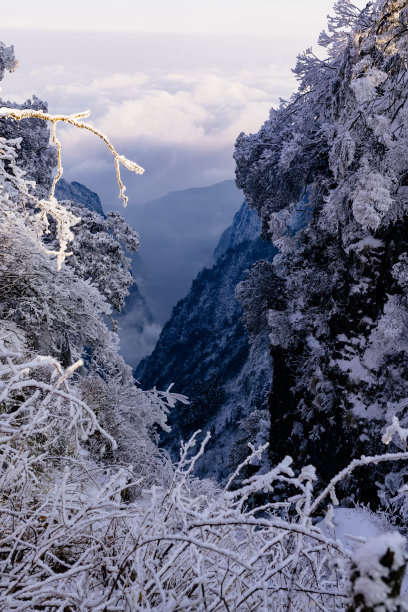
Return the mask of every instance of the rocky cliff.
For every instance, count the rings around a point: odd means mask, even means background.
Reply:
[[[93,192],[79,182],[74,181],[70,183],[65,180],[66,179],[61,178],[56,185],[55,194],[58,200],[69,200],[84,205],[87,209],[104,216],[104,211],[103,211],[100,199],[97,193]]]
[[[277,250],[259,237],[260,224],[256,215],[243,203],[230,228],[224,232],[215,251],[216,263],[198,274],[185,298],[178,302],[169,321],[164,327],[154,352],[140,364],[135,375],[145,388],[156,386],[161,389],[174,382],[174,389],[189,396],[191,405],[175,407],[170,416],[171,432],[163,437],[162,443],[176,459],[181,439],[187,439],[196,430],[210,431],[212,438],[206,453],[198,465],[197,473],[202,476],[213,476],[221,480],[246,453],[247,442],[268,433],[268,428],[261,423],[266,414],[263,410],[272,377],[272,364],[269,355],[267,336],[260,334],[251,346],[241,320],[243,310],[235,297],[235,288],[246,276],[253,263],[259,260],[272,260]],[[257,418],[247,419],[255,413]]]

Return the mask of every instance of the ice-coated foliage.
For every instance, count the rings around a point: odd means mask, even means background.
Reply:
[[[408,609],[400,593],[407,544],[401,535],[390,534],[352,550],[326,534],[315,522],[323,516],[329,525],[339,496],[356,472],[382,465],[407,464],[407,450],[354,459],[323,486],[311,464],[302,466],[286,454],[273,468],[248,477],[247,467],[258,465],[266,448],[261,429],[270,426],[266,410],[255,410],[241,422],[241,428],[260,442],[234,471],[222,491],[212,482],[195,480],[193,472],[211,436],[207,435],[195,455],[196,434],[181,449],[180,460],[174,467],[156,445],[155,427],[166,428],[166,413],[185,397],[167,391],[141,391],[135,384],[130,370],[117,353],[117,335],[107,325],[111,305],[119,309],[131,278],[121,244],[131,250],[138,247],[138,236],[116,213],[104,218],[73,203],[58,203],[53,194],[62,166],[55,126],[60,120],[90,130],[106,142],[114,155],[121,196],[126,201],[118,164],[137,172],[142,169],[118,154],[103,134],[80,121],[83,115],[52,116],[37,108],[12,109],[11,105],[0,107],[0,531],[0,609],[9,611],[94,612],[149,610],[279,610],[298,612],[311,608],[327,611],[384,609],[402,612]],[[394,351],[405,353],[403,292],[406,274],[403,248],[389,258],[391,284],[382,309],[367,325],[370,336],[352,336],[354,318],[347,329],[339,314],[337,327],[340,349],[325,360],[324,342],[333,327],[331,317],[318,311],[322,303],[333,305],[330,292],[344,270],[346,255],[354,264],[350,274],[356,286],[355,269],[368,267],[354,292],[367,298],[379,261],[389,243],[387,231],[404,218],[391,174],[384,171],[377,191],[374,179],[380,172],[373,160],[347,143],[338,177],[360,160],[353,183],[366,192],[375,224],[352,211],[352,197],[348,198],[336,232],[345,218],[350,225],[337,238],[337,279],[330,278],[331,224],[320,226],[317,211],[326,205],[342,211],[328,168],[329,146],[323,146],[317,157],[322,166],[316,170],[312,153],[302,189],[290,175],[293,164],[300,166],[305,137],[297,119],[290,125],[277,121],[285,147],[275,152],[276,178],[282,171],[288,179],[279,197],[289,194],[285,243],[296,245],[295,253],[280,258],[275,272],[266,261],[255,266],[253,275],[237,289],[242,304],[254,303],[256,313],[244,319],[253,340],[271,334],[277,371],[282,373],[283,361],[292,351],[303,371],[296,381],[284,370],[280,385],[285,391],[286,376],[300,394],[307,378],[309,387],[301,406],[305,422],[313,425],[309,439],[330,438],[321,420],[307,414],[331,412],[337,382],[327,375],[331,367],[343,374],[346,403],[361,381],[367,397],[371,387],[379,399],[398,364]],[[10,137],[3,126],[31,119],[51,122],[53,141],[57,148],[57,176],[50,167],[44,174],[17,152],[35,124],[21,122],[23,135]],[[334,44],[328,62],[340,62],[352,39],[338,30],[343,24],[369,28],[371,13],[356,14],[349,0],[337,3],[338,20],[331,21]],[[406,443],[405,411],[407,402],[404,379],[387,403],[389,425],[384,434],[384,443]],[[309,54],[299,62],[305,84],[323,68],[321,61]],[[389,473],[397,497],[406,499],[405,468]],[[262,205],[264,232],[268,235],[268,205],[277,213],[286,205],[273,200],[272,188]],[[381,18],[394,24],[393,39],[378,44],[405,52],[391,11]],[[301,210],[302,221],[291,223],[306,195],[314,216],[305,228],[310,211]],[[256,289],[259,277],[262,288],[272,279],[279,291],[277,299]],[[377,122],[373,134],[389,143],[384,122]],[[3,66],[11,68],[11,53],[0,45]],[[382,65],[372,70],[380,89],[386,83],[374,70],[387,71]],[[318,229],[328,241],[311,256],[318,241]],[[381,11],[381,6],[400,7],[401,3],[377,3],[372,11]],[[373,358],[372,347],[383,347],[378,364]],[[367,95],[358,98],[350,87],[357,105],[367,104]],[[373,227],[386,228],[384,235],[372,237]],[[306,135],[311,152],[317,132]],[[359,171],[368,163],[367,182]],[[267,186],[260,184],[253,205]],[[44,179],[40,190],[36,184],[38,172]],[[317,112],[310,109],[304,125]],[[356,125],[347,126],[351,139]],[[390,196],[383,206],[384,189]],[[334,131],[326,124],[325,135]]]
[[[90,404],[83,401],[69,379],[81,363],[65,370],[51,357],[31,356],[12,349],[10,339],[0,343],[0,444],[2,455],[0,514],[0,607],[5,610],[88,610],[94,612],[148,610],[284,610],[301,611],[312,605],[321,610],[345,610],[353,591],[355,597],[367,596],[367,603],[373,601],[373,587],[387,595],[387,610],[406,610],[398,593],[404,562],[404,537],[393,535],[362,545],[356,554],[313,524],[312,518],[327,500],[336,501],[335,489],[341,479],[346,478],[357,468],[378,461],[408,460],[408,452],[361,458],[353,462],[317,496],[313,492],[316,475],[313,466],[306,466],[295,476],[290,456],[267,473],[244,480],[238,488],[233,484],[246,464],[258,460],[266,446],[253,449],[243,465],[237,468],[222,491],[209,481],[197,481],[190,476],[209,436],[194,455],[195,437],[182,447],[180,459],[165,485],[151,487],[132,501],[129,492],[150,483],[137,464],[119,467],[100,464],[88,450],[94,438],[114,449],[116,442],[100,423]],[[293,495],[283,503],[270,503],[254,509],[249,499],[258,492],[271,493],[281,483],[290,488]],[[400,580],[388,588],[385,574],[377,568],[389,546],[395,555],[384,566]],[[163,393],[163,398],[171,405],[175,398]],[[348,576],[353,566],[352,584]],[[368,593],[364,581],[371,583]]]
[[[131,498],[143,479],[144,486],[153,480],[154,457],[142,428],[146,426],[140,419],[141,406],[147,414],[158,404],[164,406],[173,405],[176,397],[168,393],[141,393],[133,402],[134,419],[132,428],[127,414],[127,439],[123,440],[123,427],[119,427],[121,416],[120,393],[104,389],[100,377],[96,383],[82,376],[73,385],[67,378],[82,365],[81,361],[64,370],[55,359],[16,350],[15,334],[7,333],[2,322],[0,346],[0,445],[2,460],[0,478],[1,500],[0,546],[1,550],[0,607],[4,610],[32,610],[46,604],[46,610],[53,610],[64,602],[77,610],[81,609],[82,600],[88,598],[92,609],[98,594],[96,568],[108,562],[107,547],[115,547],[113,535],[118,530],[126,538],[126,521],[132,513],[122,502]],[[112,413],[110,419],[104,418],[111,432],[118,436],[116,441],[101,425],[97,413],[101,411],[101,395],[104,391]],[[131,441],[132,445],[131,457],[121,454],[122,469],[113,461],[115,451],[120,452],[122,443]],[[101,459],[102,444],[110,449],[109,468]],[[91,390],[99,396],[92,400]],[[122,395],[127,391],[122,385]]]
[[[57,151],[50,143],[49,129],[45,121],[38,118],[29,118],[18,121],[11,121],[6,117],[0,117],[0,124],[1,136],[9,140],[20,139],[19,146],[16,150],[16,159],[19,166],[24,169],[25,179],[36,182],[33,188],[35,195],[39,198],[48,198],[55,166],[57,162]],[[0,101],[0,106],[4,108],[29,109],[36,112],[47,112],[47,104],[34,96],[32,100],[28,100],[21,105],[10,102]]]
[[[80,362],[74,389],[116,438],[116,444],[106,444],[97,432],[88,443],[87,450],[92,457],[103,463],[133,464],[137,473],[153,480],[161,477],[156,467],[167,461],[156,445],[156,427],[165,427],[168,405],[175,402],[168,393],[143,392],[136,387],[131,371],[118,353],[118,337],[109,324],[111,308],[120,309],[133,281],[122,245],[131,252],[139,247],[138,234],[127,225],[118,213],[111,213],[106,218],[71,202],[58,202],[53,195],[56,180],[52,178],[55,164],[61,172],[61,151],[55,136],[55,123],[64,119],[46,115],[42,102],[14,108],[11,103],[1,108],[0,137],[0,340],[6,342],[11,349],[28,353],[32,359],[55,359],[68,369],[75,363]],[[116,153],[106,138],[92,128],[106,143],[121,163],[133,166]],[[51,122],[57,150],[50,143],[50,134],[46,126],[46,120]],[[36,153],[40,148],[43,153],[36,164]],[[77,120],[69,117],[67,122],[77,124]],[[88,129],[80,121],[78,127]]]
[[[310,49],[299,58],[295,71],[300,83],[298,93],[275,109],[256,135],[240,135],[236,144],[237,183],[244,191],[246,200],[261,216],[264,236],[274,242],[282,252],[274,260],[274,273],[281,277],[282,294],[279,306],[263,313],[269,320],[275,379],[270,400],[272,457],[277,461],[285,452],[316,463],[326,478],[335,472],[344,458],[362,453],[368,437],[378,441],[384,424],[395,414],[405,427],[408,415],[404,399],[408,397],[407,344],[408,306],[406,288],[408,241],[408,112],[408,12],[405,0],[376,0],[360,11],[348,0],[337,1],[326,33],[321,34],[320,43],[326,48],[327,58],[319,59]],[[374,468],[370,480],[355,479],[344,495],[344,501],[358,493],[375,506],[379,502],[375,483],[384,481],[381,468]],[[246,284],[251,293],[241,290],[242,302],[249,305],[256,286],[266,286],[259,267],[254,269]],[[293,212],[306,193],[310,215],[305,224],[292,229]],[[380,494],[390,507],[395,501],[395,491]],[[402,509],[401,495],[397,504]]]
[[[62,175],[63,171],[61,153],[61,144],[57,137],[57,127],[58,123],[66,123],[75,127],[89,131],[101,139],[106,145],[112,154],[114,161],[117,181],[119,188],[119,197],[123,202],[123,206],[127,206],[128,198],[125,194],[126,188],[121,179],[120,166],[122,165],[128,170],[137,174],[144,174],[144,169],[134,162],[119,154],[115,149],[107,137],[100,131],[86,122],[80,121],[90,115],[90,111],[86,111],[70,115],[50,115],[42,109],[38,110],[34,108],[21,107],[13,106],[12,108],[5,106],[0,108],[0,117],[5,118],[10,118],[17,122],[27,119],[38,119],[49,122],[52,127],[52,141],[56,148],[57,156],[57,171],[56,175],[53,179],[49,196],[50,200],[54,198],[56,184]]]
[[[91,280],[112,307],[119,312],[122,308],[129,289],[133,282],[131,271],[131,259],[126,257],[122,244],[130,254],[139,248],[139,238],[137,232],[127,225],[119,213],[109,212],[106,218],[95,212],[69,202],[64,202],[64,206],[76,216],[80,218],[80,222],[73,228],[74,239],[70,248],[71,254],[67,261],[68,267],[74,270],[77,276],[86,280]]]
[[[5,71],[13,72],[15,68],[17,63],[14,54],[14,50],[13,46],[7,47],[4,43],[0,42],[0,81],[4,76]]]

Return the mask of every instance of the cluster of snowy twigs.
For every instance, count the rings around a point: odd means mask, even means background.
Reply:
[[[66,123],[88,131],[99,137],[107,146],[113,155],[118,185],[120,190],[119,195],[126,207],[128,199],[125,194],[126,188],[121,179],[120,170],[121,164],[130,171],[141,175],[145,170],[134,162],[119,154],[105,135],[95,128],[80,120],[89,116],[89,111],[68,115],[51,115],[40,110],[0,107],[0,118],[7,118],[17,121],[28,119],[39,119],[51,123],[52,129],[52,142],[56,145],[57,153],[57,172],[52,182],[51,188],[48,199],[39,199],[34,195],[35,183],[24,178],[26,172],[17,165],[18,151],[21,144],[21,137],[10,140],[0,137],[0,175],[7,186],[6,193],[12,189],[19,194],[19,198],[25,205],[29,204],[36,209],[36,214],[31,217],[30,221],[37,234],[37,238],[49,233],[50,218],[56,223],[56,237],[58,241],[58,246],[56,250],[47,249],[39,239],[38,243],[44,251],[57,257],[58,270],[69,254],[67,246],[73,239],[72,227],[78,223],[80,219],[68,211],[63,205],[59,204],[55,197],[55,187],[63,172],[61,157],[61,145],[56,134],[56,127],[58,123]],[[3,184],[0,189],[5,189]]]
[[[325,513],[326,524],[332,521],[336,485],[359,467],[378,462],[408,460],[407,451],[354,460],[317,495],[314,490],[317,475],[311,465],[295,473],[289,456],[267,473],[242,479],[243,470],[258,458],[267,447],[251,448],[248,458],[239,466],[222,491],[209,481],[197,481],[193,475],[195,463],[205,450],[208,434],[196,452],[197,433],[182,449],[179,463],[169,474],[163,462],[153,485],[139,457],[153,457],[148,448],[148,436],[137,438],[142,449],[131,449],[135,465],[124,465],[124,451],[120,468],[109,462],[109,449],[120,448],[126,423],[149,431],[175,401],[185,399],[169,392],[144,391],[145,407],[137,413],[134,402],[120,427],[115,419],[120,417],[119,393],[106,394],[102,411],[102,385],[117,390],[105,367],[87,376],[78,376],[81,360],[65,370],[55,358],[28,352],[25,334],[33,331],[13,309],[16,296],[11,292],[9,313],[0,325],[0,610],[15,612],[36,610],[67,612],[131,612],[139,610],[193,611],[273,610],[291,612],[309,610],[408,610],[398,593],[405,565],[405,539],[393,533],[354,553],[325,533],[315,521]],[[78,218],[54,199],[54,187],[62,172],[60,148],[55,129],[59,121],[89,130],[104,140],[114,156],[121,198],[127,203],[119,172],[120,164],[139,174],[143,169],[119,155],[102,133],[80,120],[86,115],[54,116],[40,111],[0,108],[0,116],[16,121],[35,117],[52,123],[52,138],[58,150],[58,166],[48,199],[37,199],[34,183],[26,180],[24,170],[17,164],[21,140],[0,138],[0,188],[3,217],[14,234],[19,232],[56,258],[61,272]],[[405,444],[408,434],[395,418],[383,437],[386,444],[397,434]],[[48,298],[45,315],[37,318],[50,323],[55,300]],[[64,304],[73,324],[75,307],[64,293]],[[11,253],[17,271],[23,261],[18,248]],[[112,358],[112,369],[124,378],[125,370]],[[81,327],[83,338],[77,341],[82,349],[90,344]],[[55,277],[50,274],[48,288],[56,285]],[[27,317],[33,315],[33,302],[29,302]],[[288,499],[281,501],[283,487],[288,493]],[[161,416],[151,415],[155,404]],[[279,501],[272,501],[279,487]],[[33,281],[33,293],[39,288]]]
[[[209,434],[194,455],[195,435],[182,449],[180,461],[166,485],[151,488],[134,501],[127,501],[126,492],[132,487],[131,470],[109,470],[94,462],[87,451],[87,440],[93,436],[103,436],[108,444],[115,444],[110,435],[101,428],[94,413],[80,398],[74,382],[70,384],[67,377],[76,367],[64,372],[54,359],[47,357],[28,358],[0,344],[0,609],[14,611],[41,609],[62,611],[207,610],[337,610],[346,609],[351,597],[350,570],[353,556],[343,545],[324,534],[311,518],[330,500],[336,504],[335,489],[337,482],[358,467],[372,462],[408,459],[408,453],[402,452],[354,461],[317,496],[313,495],[314,467],[308,466],[295,476],[289,456],[269,473],[248,478],[234,490],[235,479],[244,464],[240,466],[222,491],[209,482],[195,480],[192,475],[195,463],[204,450]],[[285,502],[254,506],[253,500],[257,493],[271,493],[278,483],[283,483],[294,494]],[[401,558],[404,541],[400,535],[393,541],[395,559]],[[362,591],[373,586],[371,574],[364,583],[355,579],[354,586]],[[393,598],[384,610],[405,609]],[[245,464],[251,463],[263,450],[253,448]],[[381,581],[383,592],[391,594],[391,588]],[[325,520],[330,522],[331,506]],[[384,574],[373,577],[380,582]]]

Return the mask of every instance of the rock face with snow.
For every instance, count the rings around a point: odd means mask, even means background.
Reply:
[[[74,181],[70,183],[65,180],[66,179],[61,178],[56,185],[55,193],[57,200],[69,200],[84,205],[87,209],[104,216],[104,211],[103,211],[100,199],[97,193],[93,192],[79,182]]]
[[[228,249],[234,248],[246,241],[252,242],[258,238],[260,234],[260,222],[258,216],[244,203],[234,217],[233,223],[224,231],[214,252],[214,257],[217,261],[221,256],[225,254]]]
[[[274,110],[257,134],[239,135],[236,146],[237,184],[243,189],[247,203],[257,210],[262,220],[262,235],[280,248],[273,268],[282,280],[282,299],[275,307],[263,310],[269,321],[271,349],[274,361],[274,377],[270,399],[271,428],[270,445],[271,462],[277,462],[287,454],[297,458],[299,465],[312,462],[325,482],[356,456],[384,452],[381,433],[395,414],[406,428],[408,421],[407,325],[408,321],[408,201],[407,197],[408,117],[406,112],[408,47],[407,40],[408,13],[406,0],[369,3],[361,12],[348,1],[336,2],[328,33],[321,33],[320,44],[326,47],[327,61],[321,61],[309,50],[300,56],[295,70],[300,83],[298,92]],[[379,494],[386,508],[395,508],[407,523],[408,498],[400,492],[407,481],[407,468],[376,465],[368,475],[355,474],[340,499],[358,498],[376,506]],[[248,295],[241,294],[251,318],[252,294],[268,284],[260,273],[247,282]],[[307,195],[307,221],[294,231],[291,221],[297,205]]]
[[[246,443],[251,435],[239,423],[256,410],[260,421],[273,370],[266,336],[258,337],[252,348],[241,320],[242,308],[234,296],[236,285],[244,279],[253,263],[260,259],[271,260],[276,253],[276,248],[259,238],[259,222],[256,215],[243,204],[232,225],[223,235],[215,252],[218,257],[214,266],[199,273],[186,297],[177,304],[169,321],[164,327],[155,350],[136,370],[136,377],[146,389],[154,385],[161,389],[176,381],[175,390],[190,396],[190,405],[176,407],[170,414],[171,432],[163,437],[163,445],[177,458],[180,440],[187,439],[197,429],[210,430],[212,438],[204,457],[198,465],[198,473],[203,476],[214,476],[221,480],[245,453]],[[252,424],[256,438],[256,427]],[[263,430],[267,436],[267,426]]]

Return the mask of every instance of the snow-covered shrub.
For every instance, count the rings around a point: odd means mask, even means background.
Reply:
[[[122,504],[126,493],[143,475],[148,483],[148,470],[141,474],[138,465],[119,469],[94,460],[88,450],[90,441],[96,438],[114,451],[118,444],[100,424],[94,411],[81,397],[80,388],[68,382],[68,377],[83,365],[79,362],[64,371],[54,358],[20,353],[10,348],[14,342],[0,343],[0,451],[2,460],[0,474],[0,547],[1,551],[0,606],[3,610],[32,610],[44,605],[50,610],[64,604],[78,610],[89,592],[89,602],[98,600],[100,576],[105,570],[103,565],[128,536],[127,520],[134,512]],[[158,395],[157,402],[174,402],[170,395]],[[1,337],[5,334],[4,327],[0,326]],[[138,451],[135,447],[134,458],[137,462]]]
[[[400,595],[402,583],[406,568],[406,560],[405,556],[406,540],[397,531],[370,539],[359,547],[353,556],[352,573],[351,577],[354,609],[360,612],[368,612],[375,610],[386,612],[404,611],[408,609],[408,605]]]
[[[148,610],[303,610],[313,607],[323,610],[345,610],[351,598],[350,570],[354,562],[353,594],[361,594],[363,578],[376,579],[364,564],[364,547],[356,554],[321,530],[313,519],[329,502],[336,503],[336,486],[356,469],[377,461],[408,460],[408,452],[357,459],[335,477],[319,495],[314,494],[316,475],[313,466],[306,466],[295,476],[290,456],[267,473],[253,476],[234,486],[244,466],[258,460],[266,446],[253,449],[243,465],[239,466],[222,491],[209,481],[198,481],[192,477],[194,465],[205,449],[208,435],[194,455],[195,436],[182,448],[180,461],[169,475],[169,485],[143,487],[150,479],[141,479],[136,465],[119,468],[95,461],[87,449],[95,436],[114,449],[115,441],[99,423],[94,410],[81,399],[77,388],[69,382],[80,364],[64,371],[54,359],[23,354],[0,344],[0,448],[2,459],[0,475],[0,608],[6,610],[88,610],[94,612]],[[292,492],[285,501],[265,503],[255,508],[249,501],[257,493],[270,494],[282,483]],[[389,567],[402,578],[404,539],[398,536],[398,549]],[[381,548],[393,547],[397,535],[382,537]],[[140,493],[133,502],[129,493],[135,486]],[[332,512],[330,504],[325,521],[330,523]],[[392,593],[382,586],[389,600]]]

